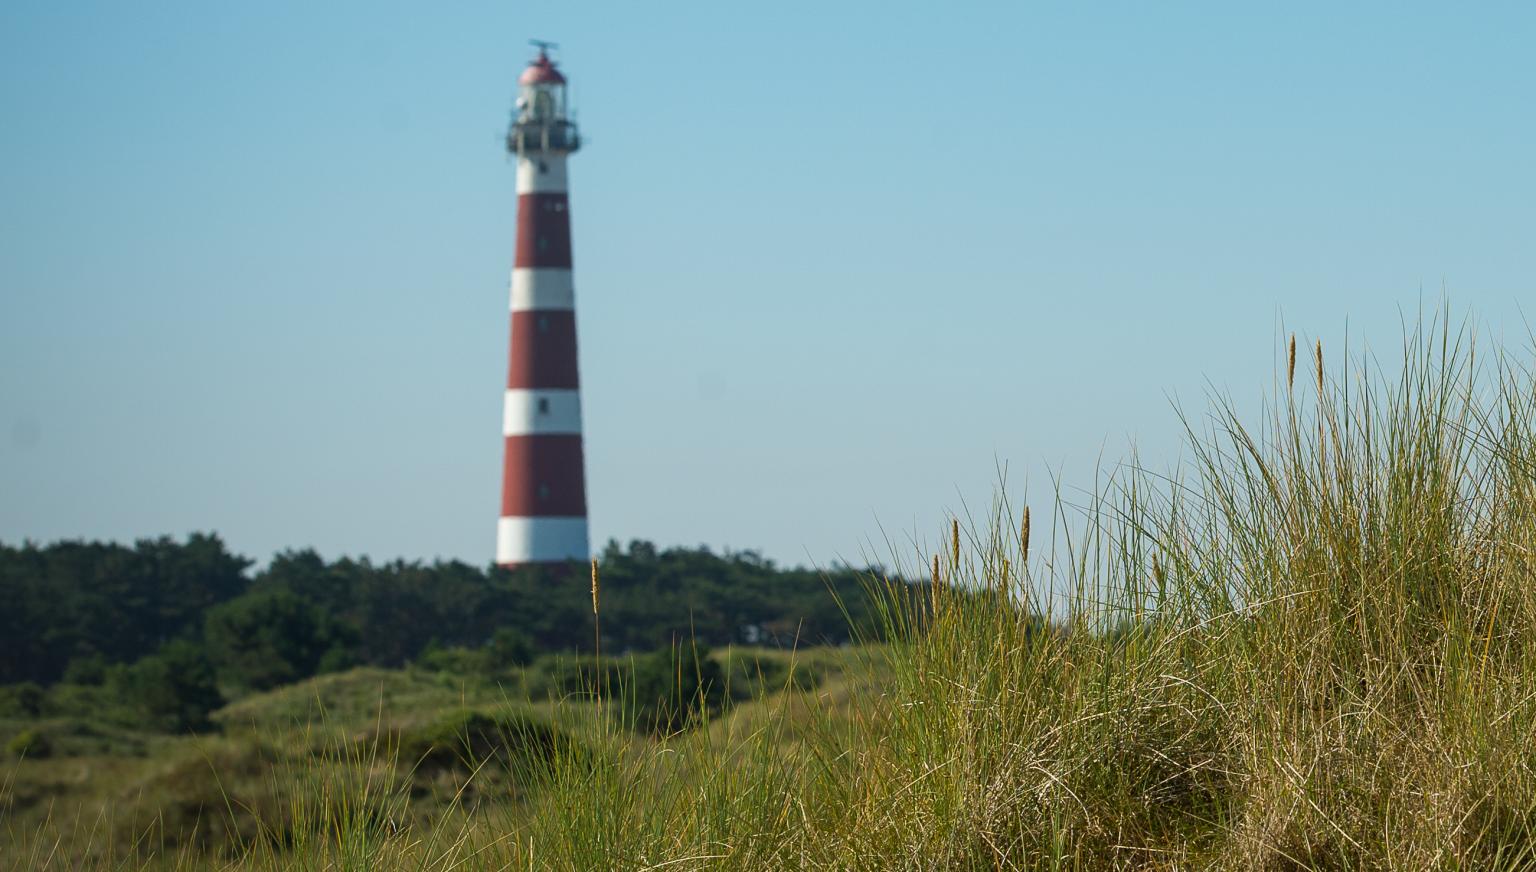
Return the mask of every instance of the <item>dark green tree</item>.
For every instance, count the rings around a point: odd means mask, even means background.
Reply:
[[[181,732],[206,729],[211,725],[207,715],[224,703],[216,683],[214,670],[204,650],[197,644],[183,639],[166,644],[156,654],[143,658],[128,668],[114,670],[111,675],[111,688],[123,702],[139,712],[146,726],[168,732]]]
[[[343,632],[322,610],[285,588],[248,594],[217,607],[208,613],[205,628],[207,650],[221,680],[237,690],[264,690],[315,675],[328,651],[335,646]]]
[[[527,665],[532,662],[535,652],[532,643],[522,631],[512,627],[500,627],[493,634],[488,647],[488,664],[491,669],[500,670]]]
[[[95,542],[64,541],[47,546],[0,547],[0,648],[0,683],[23,680],[50,683],[60,678],[70,660],[100,656],[105,662],[126,663],[150,654],[170,639],[199,631],[207,608],[241,594],[245,588],[248,560],[229,553],[217,535],[193,534],[183,544],[167,538],[141,540],[132,547]]]

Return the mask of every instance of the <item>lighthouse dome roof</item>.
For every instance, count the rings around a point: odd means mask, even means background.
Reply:
[[[519,78],[519,85],[554,84],[565,84],[565,78],[555,67],[553,63],[542,50],[539,55],[525,70]]]

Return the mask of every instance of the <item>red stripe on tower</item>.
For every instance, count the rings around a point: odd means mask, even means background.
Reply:
[[[513,311],[512,318],[508,388],[578,389],[578,381],[575,316],[573,311],[545,310]]]
[[[570,269],[572,265],[568,196],[564,193],[520,193],[518,207],[518,231],[516,245],[515,266],[529,268],[559,268]]]
[[[496,562],[504,566],[586,560],[590,553],[587,523],[566,160],[580,145],[577,128],[566,116],[564,80],[541,43],[538,57],[521,76],[517,115],[508,134],[507,148],[517,159],[518,216],[515,259],[511,283],[511,344],[503,420],[504,452],[501,511],[498,526]]]
[[[526,436],[511,436],[506,438],[506,465],[512,469],[538,468],[544,471],[536,476],[509,476],[503,492],[502,515],[509,517],[585,517],[582,445],[580,434],[541,434]]]

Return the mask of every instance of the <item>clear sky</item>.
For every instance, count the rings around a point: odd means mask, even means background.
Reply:
[[[498,504],[515,177],[500,143],[530,38],[556,39],[588,144],[570,164],[592,537],[757,549],[790,564],[884,554],[883,538],[936,533],[946,512],[992,499],[1000,466],[1039,503],[1053,469],[1072,487],[1135,442],[1151,466],[1178,458],[1176,402],[1198,413],[1208,390],[1228,391],[1248,409],[1270,385],[1282,331],[1396,347],[1401,315],[1446,296],[1491,334],[1529,345],[1523,318],[1536,294],[1536,4],[1248,4],[538,3],[67,3],[9,0],[0,18],[0,540],[135,537],[211,529],[258,559],[285,547],[316,546],[324,555],[491,560]]]

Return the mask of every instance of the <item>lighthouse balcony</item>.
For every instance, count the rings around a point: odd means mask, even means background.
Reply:
[[[575,124],[568,121],[559,121],[539,123],[520,121],[513,124],[507,135],[507,148],[510,153],[519,154],[542,152],[575,152],[580,146],[580,137]]]

